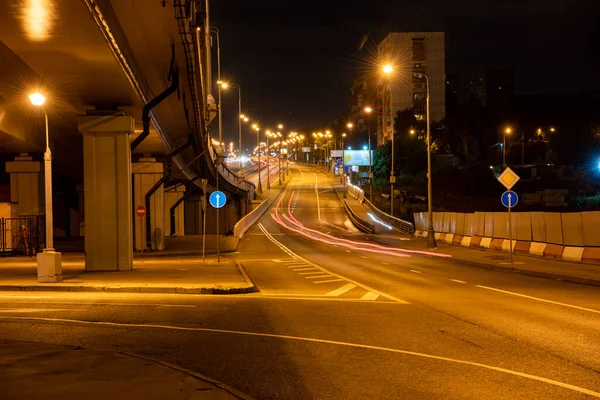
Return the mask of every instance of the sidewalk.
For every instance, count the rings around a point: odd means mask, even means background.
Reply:
[[[228,386],[201,375],[170,364],[135,355],[59,345],[4,340],[0,340],[0,386],[2,390],[1,398],[6,400],[21,399],[39,400],[56,399],[74,400],[85,399],[111,399],[115,400],[144,399],[170,399],[174,400],[195,399],[251,399],[249,397]]]
[[[451,260],[462,264],[489,269],[503,269],[527,275],[561,280],[569,282],[600,286],[600,265],[560,261],[539,257],[513,253],[513,264],[510,264],[510,256],[508,252],[451,245],[443,243],[437,240],[437,249],[433,251],[452,255]],[[400,247],[410,249],[427,250],[427,239],[413,237],[409,240],[399,234],[379,235],[380,241]]]
[[[241,266],[232,259],[222,256],[219,264],[214,256],[207,257],[204,263],[201,257],[174,257],[140,258],[134,259],[132,271],[85,271],[83,254],[65,254],[63,258],[63,281],[59,283],[37,283],[37,267],[35,258],[23,257],[0,259],[0,290],[70,291],[87,292],[87,291],[161,293],[198,294],[232,294],[253,292],[257,290]]]

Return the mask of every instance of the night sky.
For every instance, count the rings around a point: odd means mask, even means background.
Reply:
[[[241,84],[242,90],[243,110],[267,127],[282,122],[290,129],[300,130],[326,124],[347,111],[349,89],[354,78],[369,68],[376,50],[376,44],[391,31],[446,31],[446,72],[461,74],[464,81],[471,73],[490,68],[511,68],[515,70],[516,94],[570,93],[580,90],[600,91],[600,5],[597,0],[544,1],[540,0],[503,1],[491,0],[447,0],[363,1],[213,0],[211,4],[211,23],[221,31],[222,79]],[[237,138],[237,90],[223,94],[225,136],[228,140]],[[359,52],[359,44],[366,33],[371,38]]]

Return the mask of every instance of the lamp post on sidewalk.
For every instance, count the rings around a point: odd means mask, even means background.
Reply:
[[[258,159],[258,192],[262,194],[261,174],[260,153],[260,136],[259,138],[260,129],[258,125],[257,124],[253,124],[253,128],[256,132],[257,147]]]
[[[431,143],[430,124],[431,126],[430,117],[430,94],[429,79],[426,74],[421,74],[425,77],[426,83],[426,100],[427,146],[427,167],[428,189],[428,236],[427,234],[428,247],[433,248],[437,247],[433,227],[432,204],[432,184],[431,161]]]
[[[45,247],[42,253],[38,253],[37,259],[38,282],[62,282],[62,266],[61,253],[54,250],[53,243],[53,208],[52,185],[52,154],[49,145],[49,138],[48,117],[46,109],[43,106],[46,100],[45,96],[38,92],[28,95],[32,104],[42,108],[45,120],[45,138],[46,148],[44,154],[44,170],[45,192],[45,218],[46,230]]]
[[[372,196],[372,175],[373,177],[372,171],[371,148],[371,133],[369,125],[367,121],[368,139],[368,147],[369,169],[369,201],[371,202],[373,201]],[[368,115],[370,115],[373,110],[369,105],[364,108],[364,112]],[[392,216],[393,214],[393,196],[392,198]],[[392,186],[392,195],[393,193],[393,184]],[[393,161],[392,164],[393,166]]]

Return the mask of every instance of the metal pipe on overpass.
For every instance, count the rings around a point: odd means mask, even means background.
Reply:
[[[165,90],[149,102],[143,107],[142,116],[143,131],[131,144],[131,151],[133,152],[143,141],[149,135],[150,131],[150,111],[178,89],[179,85],[179,70],[175,69],[172,74],[172,78],[171,85]]]

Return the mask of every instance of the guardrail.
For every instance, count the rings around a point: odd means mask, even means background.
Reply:
[[[346,188],[348,194],[371,210],[379,220],[391,226],[399,232],[409,235],[413,235],[415,230],[412,223],[390,215],[382,211],[373,205],[369,200],[364,197],[364,191],[357,186],[352,184],[348,177]]]
[[[371,234],[375,234],[375,228],[373,223],[366,221],[362,220],[353,210],[348,204],[344,198],[343,204],[346,211],[351,221],[360,231]]]

